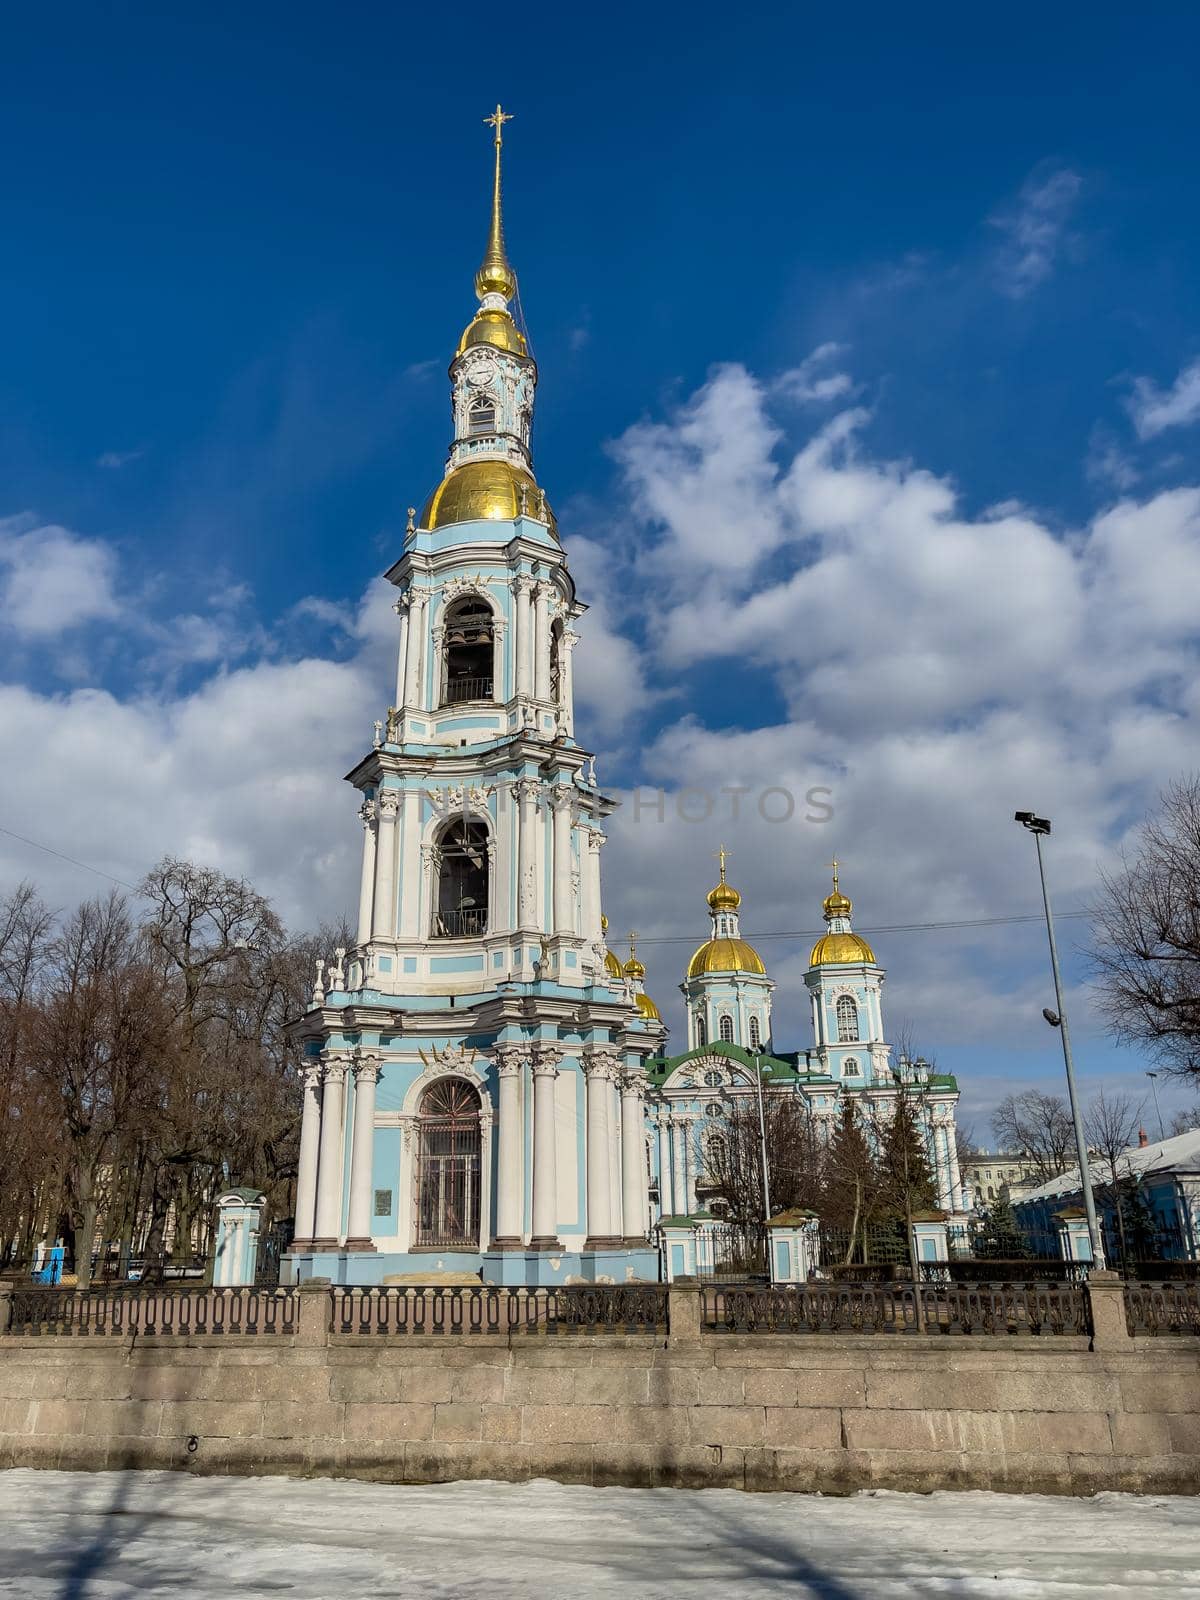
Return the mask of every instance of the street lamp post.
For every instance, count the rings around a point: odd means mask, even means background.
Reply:
[[[1160,1133],[1160,1138],[1165,1140],[1166,1136],[1157,1090],[1157,1082],[1158,1072],[1153,1070],[1147,1070],[1146,1075],[1151,1080],[1153,1096]]]
[[[1076,1088],[1075,1078],[1051,906],[1045,876],[1041,837],[1051,832],[1051,820],[1036,816],[1030,812],[1017,812],[1014,819],[1034,835],[1039,869],[1057,1007],[1057,1014],[1044,1013],[1061,1034],[1068,1094],[1074,1129],[1081,1185],[1094,1265],[1099,1271],[1105,1268],[1103,1238],[1097,1222],[1085,1134]]]

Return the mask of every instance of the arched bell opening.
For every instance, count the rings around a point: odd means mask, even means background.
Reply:
[[[431,938],[475,938],[487,933],[489,910],[489,834],[486,825],[480,821],[457,817],[449,822],[440,835],[436,847],[437,878],[432,911]]]
[[[495,623],[493,613],[487,602],[478,596],[466,596],[453,604],[446,613],[443,650],[443,706],[494,698],[495,675]]]

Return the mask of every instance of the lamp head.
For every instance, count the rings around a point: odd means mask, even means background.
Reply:
[[[1036,816],[1033,812],[1019,811],[1014,814],[1014,819],[1032,833],[1044,835],[1049,835],[1051,831],[1051,823],[1049,819]]]
[[[1046,1006],[1042,1011],[1042,1015],[1050,1026],[1057,1028],[1061,1026],[1061,1016]]]

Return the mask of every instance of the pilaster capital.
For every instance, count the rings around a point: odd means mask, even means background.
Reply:
[[[513,796],[520,804],[533,803],[537,801],[542,791],[542,785],[539,779],[532,777],[524,777],[513,782],[511,786]]]
[[[359,814],[365,830],[369,832],[376,823],[378,808],[375,801],[369,798],[364,799],[359,809]]]
[[[556,1076],[565,1053],[564,1048],[558,1045],[537,1043],[534,1048],[534,1055],[532,1071],[535,1078],[552,1078]]]
[[[560,782],[553,785],[550,792],[552,804],[556,811],[569,810],[575,801],[577,794],[574,784],[566,782]]]
[[[343,1083],[346,1078],[350,1062],[350,1056],[348,1052],[337,1050],[324,1050],[321,1055],[325,1085]]]
[[[532,1051],[527,1044],[513,1042],[496,1046],[495,1052],[498,1077],[503,1078],[519,1077],[524,1067],[532,1061]]]
[[[620,1056],[615,1051],[605,1050],[592,1050],[583,1057],[583,1069],[586,1077],[614,1081],[618,1078],[622,1065]]]
[[[533,583],[531,592],[535,603],[547,603],[553,591],[553,586],[548,580],[540,579]]]
[[[309,1060],[301,1068],[301,1076],[305,1089],[314,1089],[320,1086],[324,1069],[320,1060]]]
[[[354,1053],[353,1066],[353,1072],[356,1084],[367,1083],[377,1083],[381,1068],[381,1058],[379,1054],[369,1051],[358,1050]]]
[[[520,599],[527,598],[534,586],[535,581],[529,574],[517,573],[511,581],[513,593]]]
[[[379,816],[380,820],[386,823],[394,823],[396,819],[401,803],[401,791],[394,789],[382,789],[379,794],[378,803]]]
[[[579,642],[580,636],[577,632],[571,629],[565,629],[561,638],[561,646],[568,652],[572,651]]]
[[[608,841],[608,837],[602,830],[593,826],[589,826],[585,830],[588,848],[592,851],[598,853]]]
[[[645,1101],[647,1087],[645,1079],[639,1074],[626,1071],[621,1076],[619,1081],[622,1098],[636,1100],[639,1105]]]

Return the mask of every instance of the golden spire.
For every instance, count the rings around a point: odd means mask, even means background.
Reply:
[[[511,298],[516,288],[516,276],[507,257],[503,230],[501,196],[501,165],[502,129],[505,122],[512,119],[512,115],[503,112],[498,103],[495,112],[483,121],[494,128],[495,165],[491,223],[486,251],[475,281],[476,292],[481,301],[487,294],[498,294],[506,300]]]
[[[628,936],[630,947],[630,956],[623,969],[624,975],[630,978],[641,979],[645,978],[645,967],[636,957],[636,943],[638,936],[637,931],[631,930]]]

